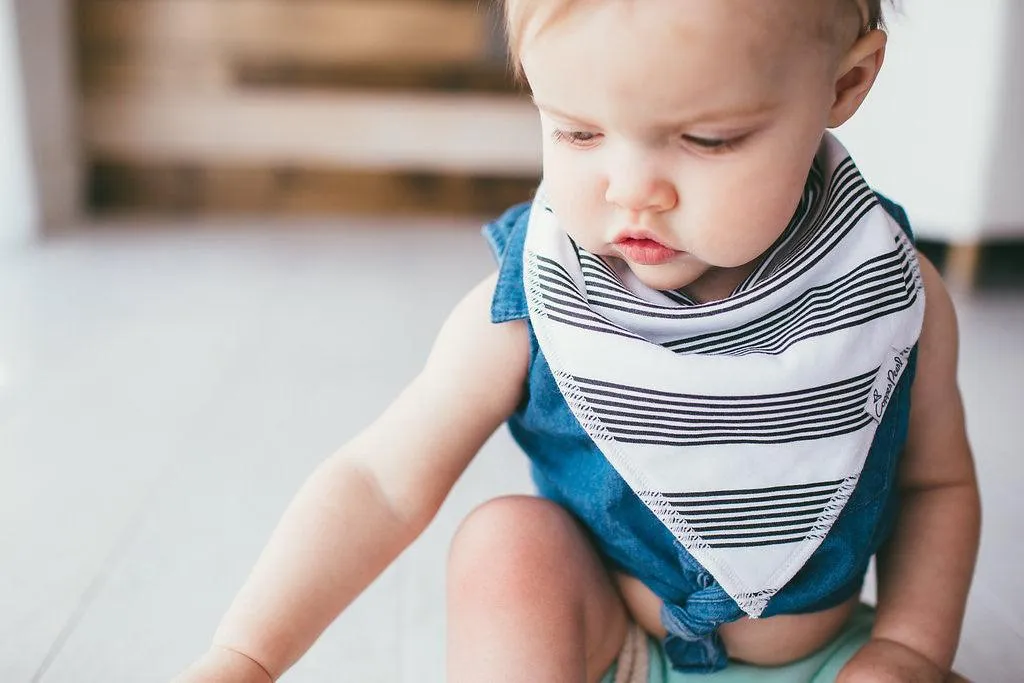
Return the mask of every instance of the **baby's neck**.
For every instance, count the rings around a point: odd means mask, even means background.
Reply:
[[[733,268],[722,269],[718,268],[712,268],[681,290],[694,302],[702,304],[722,300],[733,294],[736,289],[759,265],[763,256],[749,263]]]

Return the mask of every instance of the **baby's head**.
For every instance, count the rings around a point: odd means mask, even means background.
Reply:
[[[505,18],[510,51],[518,71],[518,57],[524,39],[528,32],[539,31],[546,25],[555,21],[561,16],[573,10],[585,10],[594,6],[594,0],[505,0]],[[850,25],[856,24],[864,31],[883,28],[882,0],[813,0],[806,17],[819,19],[823,37],[836,39],[838,44],[842,42],[842,35],[834,32],[838,30],[849,31]],[[772,9],[786,9],[780,6]]]
[[[545,191],[562,226],[580,246],[594,253],[622,258],[646,285],[659,289],[687,288],[701,300],[726,296],[781,234],[794,213],[825,129],[843,124],[859,108],[881,65],[885,42],[878,0],[506,0],[510,44],[540,110],[544,142]],[[623,235],[647,236],[672,250],[625,251],[617,243]]]

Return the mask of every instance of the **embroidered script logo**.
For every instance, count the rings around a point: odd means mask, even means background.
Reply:
[[[911,351],[911,347],[907,347],[901,350],[893,349],[893,353],[889,358],[872,390],[871,399],[871,412],[876,419],[881,420],[892,394],[905,367]]]

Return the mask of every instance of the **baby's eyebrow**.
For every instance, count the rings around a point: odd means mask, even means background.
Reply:
[[[778,109],[780,105],[776,103],[762,103],[756,106],[741,108],[713,110],[702,112],[697,115],[681,119],[670,119],[653,124],[650,128],[660,134],[668,133],[700,126],[723,124],[735,132],[752,124]]]
[[[723,108],[716,110],[709,110],[680,122],[676,122],[676,126],[681,125],[712,122],[724,120],[744,120],[754,118],[772,112],[779,107],[780,103],[773,101],[764,101],[742,107],[728,108]]]
[[[552,114],[560,118],[573,121],[585,125],[592,125],[586,121],[586,120],[574,115],[562,111],[556,108],[541,102],[534,98],[532,98],[535,106],[542,111]]]
[[[730,121],[742,122],[762,116],[778,109],[781,103],[773,101],[763,101],[742,107],[709,110],[684,119],[676,119],[656,124],[651,127],[660,130],[674,130],[700,124],[714,123],[724,121]],[[594,126],[582,117],[565,112],[553,106],[533,98],[533,102],[538,109],[563,119],[575,122],[585,126]]]

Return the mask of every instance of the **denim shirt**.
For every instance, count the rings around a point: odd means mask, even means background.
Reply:
[[[530,203],[515,206],[482,230],[499,262],[499,273],[491,309],[492,323],[526,319],[530,337],[530,364],[522,401],[507,422],[512,436],[530,458],[533,479],[541,495],[565,507],[587,527],[598,550],[613,569],[634,576],[648,586],[663,602],[660,618],[668,633],[663,645],[674,669],[686,672],[711,672],[725,667],[729,658],[717,633],[718,626],[745,616],[736,603],[643,503],[602,454],[573,415],[556,384],[531,327],[523,277],[523,253]],[[762,616],[814,612],[839,605],[860,592],[870,558],[891,534],[898,511],[896,476],[898,460],[906,438],[917,351],[916,346],[879,425],[856,489],[829,533],[799,572],[771,599]],[[902,208],[879,195],[882,205],[912,239],[908,220]]]

